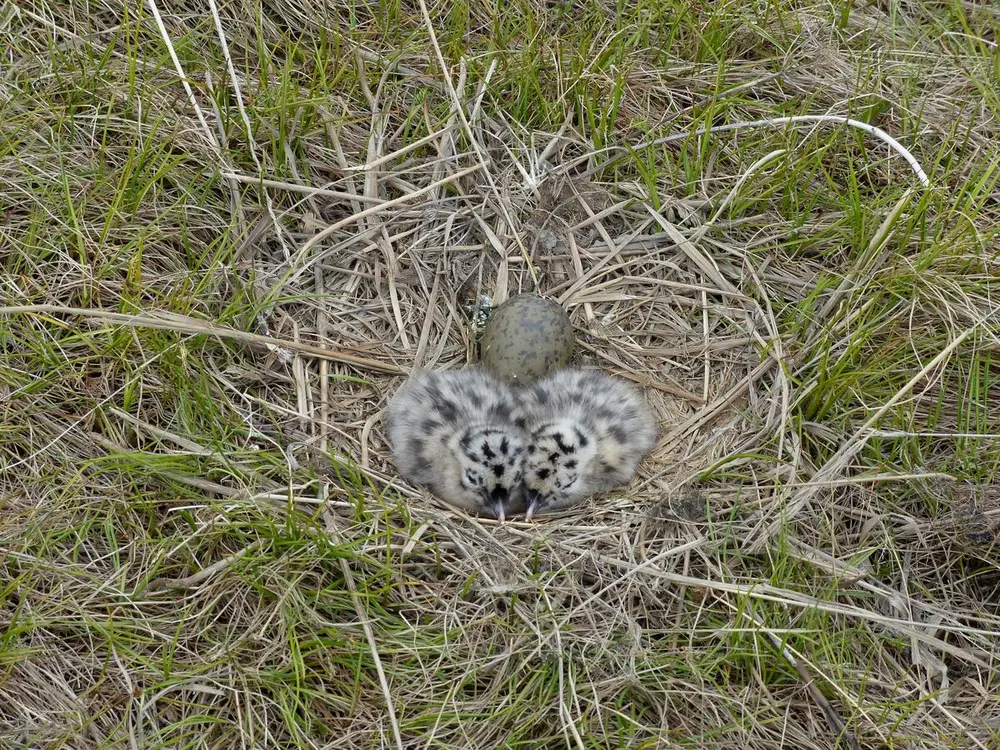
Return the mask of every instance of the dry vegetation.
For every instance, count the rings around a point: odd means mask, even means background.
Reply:
[[[441,3],[212,3],[29,0],[0,6],[0,546],[0,746],[50,748],[814,748],[1000,747],[1000,641],[998,444],[997,191],[1000,161],[998,7],[968,2],[725,2]],[[663,423],[663,438],[633,487],[573,512],[527,524],[471,519],[394,480],[379,422],[387,397],[411,368],[462,367],[473,352],[463,307],[470,297],[540,289],[571,310],[581,360],[644,384]],[[905,161],[865,133],[836,125],[751,128],[644,147],[655,137],[759,118],[824,113],[853,116],[889,132],[913,151],[932,181],[924,190]]]

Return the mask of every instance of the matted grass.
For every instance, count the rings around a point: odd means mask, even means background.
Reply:
[[[967,3],[715,2],[412,4],[23,2],[0,8],[0,553],[0,746],[50,748],[624,748],[997,747],[1000,740],[997,447],[998,319],[999,9]],[[473,352],[463,305],[482,292],[496,299],[538,288],[572,312],[581,363],[619,373],[646,387],[664,436],[629,489],[534,524],[469,518],[395,479],[381,432],[385,399],[413,368],[463,367]],[[883,129],[909,148],[931,179],[926,190],[906,162],[877,139],[841,125],[773,126],[697,135],[709,126],[816,113],[852,117]],[[642,145],[682,131],[695,134],[674,144]]]

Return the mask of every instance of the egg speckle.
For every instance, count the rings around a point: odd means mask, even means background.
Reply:
[[[568,364],[572,355],[574,343],[573,328],[567,314],[556,301],[534,294],[521,294],[511,298],[493,310],[485,326],[480,344],[481,362],[501,377],[516,385],[528,385],[552,371]]]

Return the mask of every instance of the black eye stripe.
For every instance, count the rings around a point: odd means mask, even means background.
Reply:
[[[553,436],[554,441],[561,452],[565,454],[574,452],[576,450],[574,448],[566,444],[564,436],[560,433],[555,433]]]

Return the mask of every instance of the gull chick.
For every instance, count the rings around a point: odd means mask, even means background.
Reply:
[[[411,378],[393,396],[387,410],[387,436],[398,472],[409,482],[425,486],[435,495],[451,504],[472,512],[504,520],[506,507],[518,502],[521,487],[524,450],[524,420],[515,397],[507,385],[489,373],[475,369],[426,373]]]
[[[643,396],[623,380],[598,371],[564,369],[551,374],[520,393],[519,399],[526,418],[527,445],[524,466],[524,481],[528,506],[526,517],[572,505],[595,493],[607,491],[627,483],[632,479],[642,458],[651,450],[658,437],[658,428]]]

